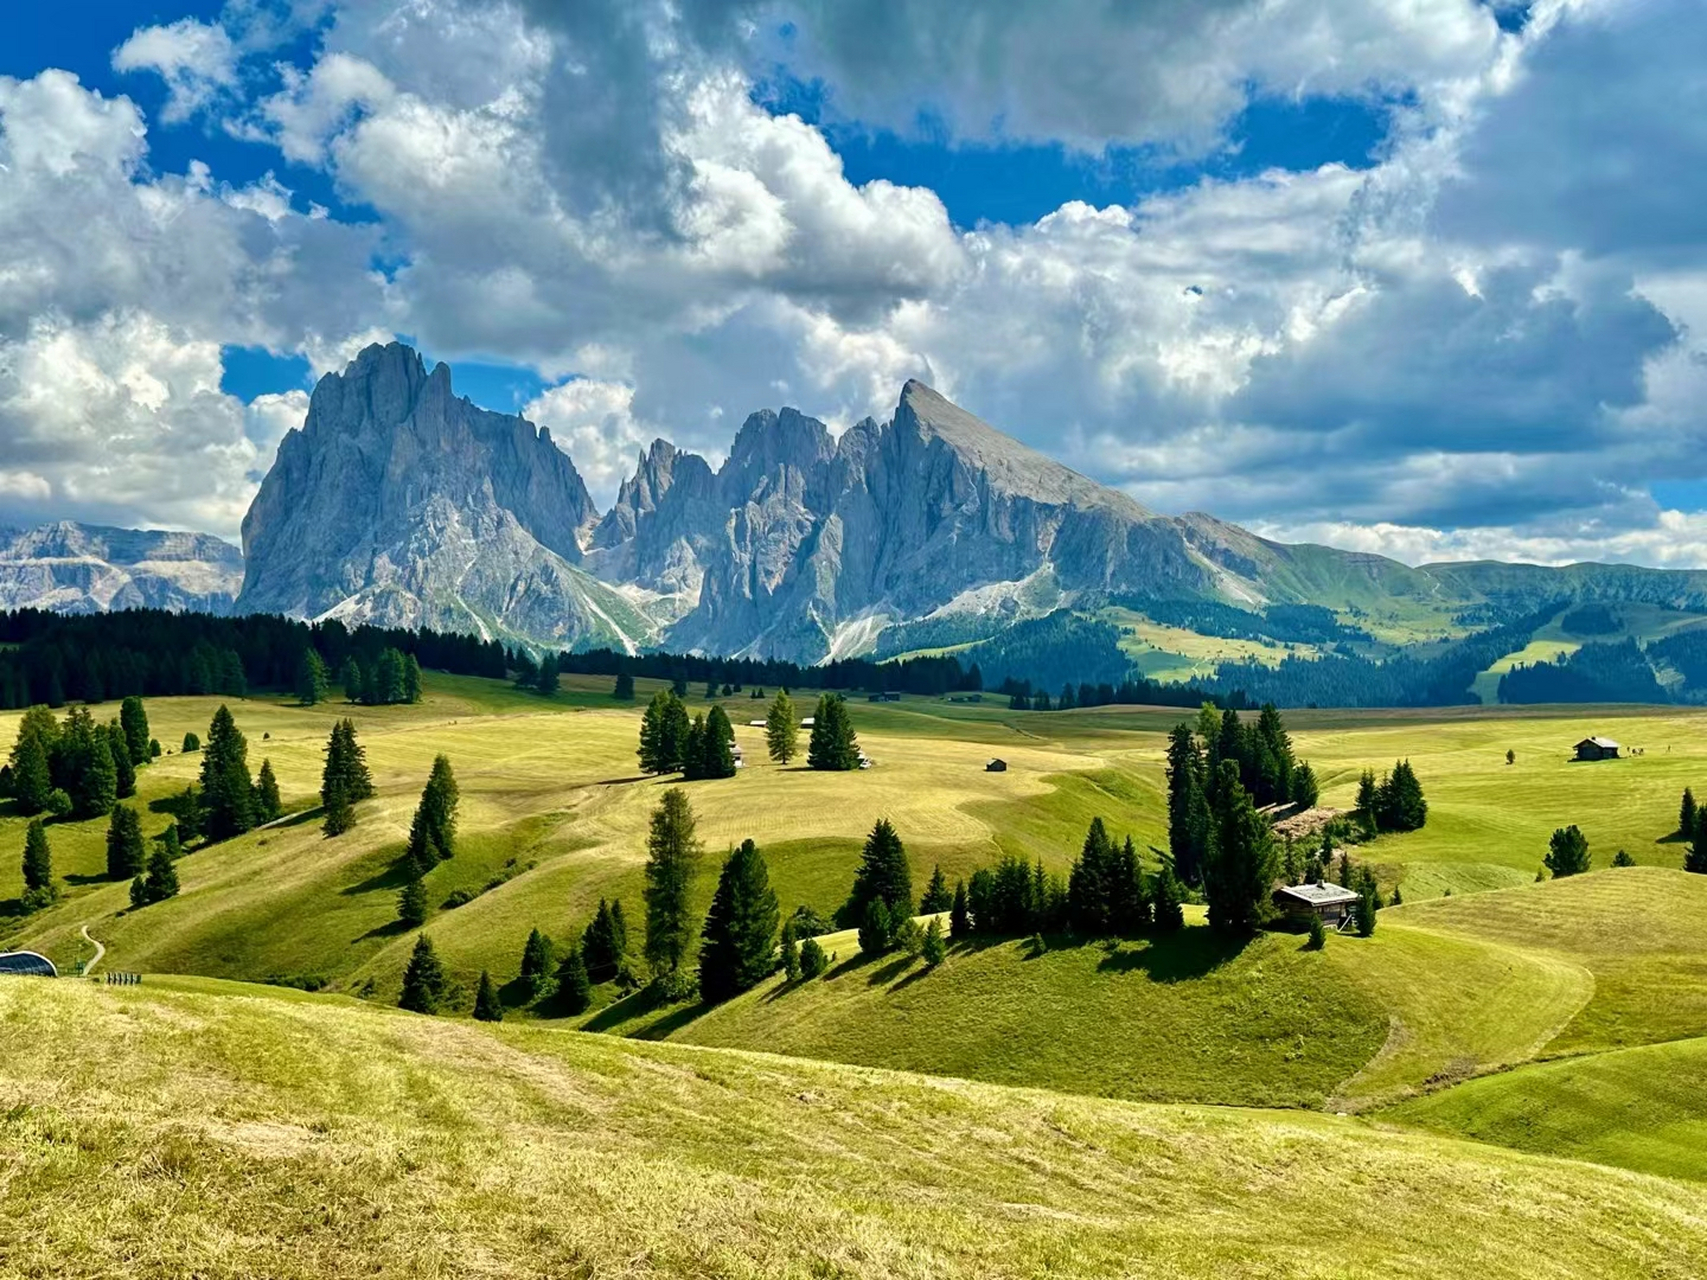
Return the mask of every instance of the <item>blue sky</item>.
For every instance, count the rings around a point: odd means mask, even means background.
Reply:
[[[1490,8],[1474,0],[1217,0],[1201,6],[1074,0],[946,7],[919,0],[701,0],[586,3],[344,0],[94,1],[70,21],[38,5],[0,17],[0,295],[0,519],[73,516],[234,532],[281,433],[300,424],[314,380],[370,341],[401,338],[452,364],[460,393],[549,425],[603,502],[654,434],[718,457],[746,412],[789,402],[839,427],[889,410],[902,380],[921,376],[1005,430],[1161,510],[1209,509],[1267,532],[1423,559],[1477,555],[1706,565],[1707,240],[1698,217],[1707,170],[1707,17],[1683,0],[1567,0]]]

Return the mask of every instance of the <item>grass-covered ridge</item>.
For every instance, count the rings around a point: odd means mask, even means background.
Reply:
[[[23,1277],[87,1274],[332,1277],[376,1274],[842,1276],[1393,1276],[1687,1276],[1707,1265],[1707,1228],[1696,1191],[1667,1181],[1320,1115],[1142,1106],[718,1051],[647,1045],[531,1027],[483,1028],[362,1008],[344,1000],[261,998],[62,982],[0,986],[0,1157],[8,1192],[0,1207],[7,1273]]]

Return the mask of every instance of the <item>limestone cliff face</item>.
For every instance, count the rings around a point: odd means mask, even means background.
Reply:
[[[343,373],[328,375],[315,388],[304,427],[287,435],[242,527],[247,570],[237,608],[309,617],[335,616],[387,625],[426,625],[566,646],[588,643],[634,644],[651,639],[651,626],[625,599],[577,568],[596,511],[570,459],[526,419],[482,410],[453,394],[450,369],[441,363],[429,373],[417,353],[399,344],[367,347]]]
[[[62,521],[0,536],[0,609],[37,608],[69,613],[91,613],[130,608],[153,608],[221,614],[229,612],[242,581],[243,563],[237,548],[208,534],[168,531],[139,531]]]

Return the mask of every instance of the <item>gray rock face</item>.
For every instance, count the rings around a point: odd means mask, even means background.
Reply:
[[[0,535],[0,609],[37,608],[69,613],[91,613],[130,608],[154,608],[222,614],[229,612],[243,580],[243,560],[237,548],[208,534],[166,531],[140,531],[79,524],[67,521]]]
[[[653,627],[624,597],[577,568],[596,512],[579,474],[549,435],[521,418],[482,410],[454,395],[447,365],[428,372],[415,351],[395,344],[367,347],[344,373],[326,376],[315,388],[304,427],[287,435],[242,527],[247,569],[237,609],[459,630],[568,647],[592,642],[631,646],[651,639]]]

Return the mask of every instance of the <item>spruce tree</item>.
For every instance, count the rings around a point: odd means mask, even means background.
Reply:
[[[145,877],[141,873],[132,879],[129,888],[129,899],[132,910],[139,910],[148,904],[148,892]]]
[[[747,838],[726,860],[703,927],[699,964],[699,984],[702,999],[708,1003],[718,1003],[752,987],[776,970],[775,948],[780,915],[777,899],[770,885],[766,863],[753,841]]]
[[[1312,912],[1308,923],[1308,938],[1305,950],[1320,951],[1325,947],[1326,939],[1326,932],[1324,922],[1319,914]]]
[[[404,655],[403,664],[403,702],[410,704],[418,703],[421,699],[423,686],[421,669],[418,659],[414,653]]]
[[[1092,820],[1078,858],[1073,865],[1068,881],[1069,921],[1074,930],[1085,937],[1102,937],[1109,933],[1110,882],[1114,850],[1102,820],[1098,816]]]
[[[1150,905],[1146,895],[1142,868],[1132,839],[1128,834],[1119,850],[1114,852],[1109,863],[1109,928],[1118,936],[1131,937],[1145,929],[1150,924]]]
[[[1223,760],[1216,790],[1215,836],[1204,879],[1210,925],[1220,932],[1242,937],[1253,934],[1264,918],[1275,875],[1276,858],[1270,825],[1256,810],[1250,796],[1239,781],[1235,762]]]
[[[1319,785],[1311,765],[1306,760],[1298,763],[1291,775],[1291,801],[1302,810],[1315,808],[1319,800]]]
[[[147,857],[137,812],[131,807],[119,805],[112,810],[106,840],[106,873],[109,880],[129,879],[143,872]]]
[[[733,727],[721,705],[714,705],[706,717],[701,747],[702,757],[701,776],[707,778],[731,778],[736,772],[733,753],[734,737]]]
[[[125,738],[128,754],[133,767],[141,767],[151,760],[151,740],[149,723],[143,701],[140,697],[132,695],[124,698],[121,704],[119,722]]]
[[[616,954],[619,964],[629,953],[629,933],[624,910],[620,898],[611,901],[612,936],[615,943]]]
[[[1378,788],[1373,770],[1366,769],[1361,773],[1355,804],[1355,808],[1361,824],[1370,835],[1379,830],[1378,813]]]
[[[536,677],[535,688],[543,697],[555,697],[560,690],[559,662],[555,655],[547,654],[540,662]]]
[[[255,808],[257,821],[261,824],[269,823],[280,817],[283,811],[279,787],[269,759],[264,759],[255,783]]]
[[[808,745],[807,760],[810,768],[816,770],[845,771],[856,769],[859,763],[858,745],[845,702],[839,694],[827,693],[820,697],[815,710],[814,723]]]
[[[186,731],[181,746],[181,752],[185,755],[201,751],[201,742],[199,736],[192,731]]]
[[[1556,829],[1550,839],[1549,851],[1543,862],[1555,879],[1588,871],[1590,867],[1590,855],[1587,841],[1576,824],[1564,828]]]
[[[502,1022],[504,1013],[503,1006],[497,989],[488,971],[482,970],[479,978],[473,1010],[473,1019],[485,1022]]]
[[[633,675],[625,672],[617,674],[611,696],[619,700],[632,701],[635,696]]]
[[[1686,787],[1683,792],[1680,806],[1678,831],[1687,839],[1692,838],[1697,826],[1697,804],[1690,788]]]
[[[693,937],[690,910],[691,881],[702,850],[696,835],[696,822],[686,792],[678,787],[668,788],[650,819],[644,895],[647,913],[644,955],[655,976],[676,975]]]
[[[177,823],[171,823],[166,826],[161,833],[154,838],[155,847],[165,852],[167,856],[175,861],[184,854],[179,835],[179,829]]]
[[[373,788],[363,749],[357,740],[354,722],[346,717],[335,724],[330,734],[326,751],[320,795],[325,811],[324,829],[327,835],[334,836],[353,827],[355,821],[354,804],[372,796]]]
[[[22,874],[26,890],[33,893],[51,893],[53,882],[52,859],[51,850],[44,824],[40,819],[34,819],[27,827],[22,859]]]
[[[555,962],[551,940],[536,927],[532,929],[524,945],[519,974],[520,978],[532,997],[541,995],[552,973]]]
[[[429,1015],[437,1012],[447,992],[448,979],[429,937],[423,932],[418,938],[405,971],[399,1005],[403,1009]]]
[[[412,820],[406,852],[407,858],[423,872],[453,856],[459,791],[448,757],[441,754],[436,757],[429,779],[423,790]]]
[[[581,946],[578,941],[568,947],[557,970],[558,1000],[564,1010],[571,1015],[583,1014],[591,1002],[591,985]]]
[[[59,735],[59,727],[50,709],[44,706],[34,706],[27,711],[22,719],[10,759],[13,776],[15,804],[20,813],[29,816],[45,811],[54,786],[51,770],[52,751]]]
[[[1375,930],[1378,906],[1377,894],[1372,886],[1367,886],[1361,892],[1354,910],[1357,930],[1360,937],[1371,937]]]
[[[861,859],[849,897],[836,916],[843,927],[858,927],[865,918],[867,904],[874,899],[882,900],[888,912],[901,918],[911,918],[913,895],[910,866],[902,840],[886,817],[877,821],[864,844]]]
[[[151,903],[161,902],[179,893],[179,883],[175,862],[164,850],[156,849],[148,859],[145,883],[147,901]]]
[[[828,966],[828,958],[816,937],[806,939],[801,945],[800,953],[801,980],[810,980],[822,974]]]
[[[344,691],[346,700],[352,703],[358,703],[362,701],[365,689],[365,676],[360,664],[352,654],[346,658],[340,673],[340,683]]]
[[[109,722],[105,729],[108,739],[108,748],[113,763],[116,799],[129,798],[135,794],[136,772],[130,754],[129,743],[119,722],[115,719]]]
[[[800,979],[800,951],[792,921],[784,924],[781,931],[780,952],[781,965],[787,982],[792,983]]]
[[[682,752],[681,767],[684,778],[688,780],[697,780],[705,777],[707,732],[704,712],[694,716],[690,725]]]
[[[349,800],[346,786],[342,778],[336,778],[323,785],[321,792],[324,812],[322,828],[326,837],[336,837],[351,829],[356,823],[355,812]]]
[[[928,966],[933,968],[942,963],[947,954],[947,944],[940,918],[933,918],[925,929],[921,951],[922,956]]]
[[[953,899],[940,865],[936,864],[926,890],[920,900],[919,914],[928,915],[942,912],[950,909]]]
[[[326,699],[329,692],[329,679],[326,667],[318,652],[311,646],[306,646],[300,655],[295,676],[295,693],[299,703],[304,706],[313,706]]]
[[[1636,865],[1635,859],[1624,849],[1620,847],[1613,856],[1611,863],[1612,867],[1630,867]],[[1395,888],[1394,905],[1398,905],[1399,901],[1398,890]]]
[[[596,983],[608,981],[615,977],[625,949],[618,941],[616,920],[608,900],[601,898],[593,921],[584,932],[581,948],[590,979]]]
[[[950,937],[956,941],[964,941],[970,938],[973,926],[968,899],[967,887],[964,880],[959,880],[956,885],[950,909]]]
[[[766,717],[766,736],[767,750],[771,760],[780,765],[788,765],[798,753],[799,732],[794,706],[785,689],[780,690],[770,705]]]
[[[223,840],[250,830],[256,823],[255,788],[247,763],[247,745],[228,708],[222,704],[212,719],[201,765],[200,781],[201,801],[205,813],[204,832],[210,841]]]
[[[1182,722],[1171,731],[1167,753],[1168,812],[1170,852],[1178,874],[1190,884],[1201,880],[1201,870],[1208,843],[1210,820],[1204,785],[1204,760],[1189,726]]]
[[[429,911],[429,901],[424,881],[416,874],[410,878],[398,895],[398,920],[406,929],[420,928],[427,920]]]
[[[679,696],[672,690],[661,690],[651,701],[643,717],[640,734],[639,757],[643,771],[656,774],[676,772],[682,769],[687,753],[689,730],[689,715]]]
[[[858,930],[858,941],[862,954],[869,958],[874,958],[888,952],[893,944],[894,930],[894,921],[883,899],[875,896],[866,903]]]

